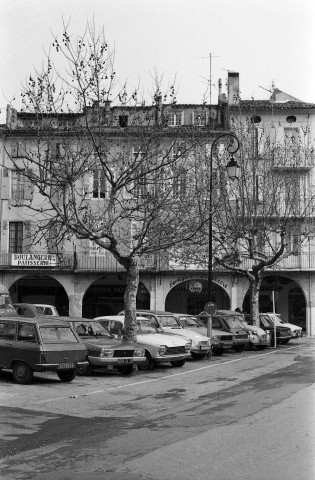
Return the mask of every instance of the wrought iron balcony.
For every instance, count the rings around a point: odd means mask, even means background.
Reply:
[[[272,159],[273,163],[272,167],[275,169],[289,169],[308,170],[315,166],[314,149],[312,148],[294,148],[276,147],[273,151],[273,157]]]
[[[14,254],[2,251],[0,251],[0,269],[6,271],[11,270],[44,272],[46,270],[51,271],[90,272],[124,272],[124,267],[117,262],[111,253],[107,252],[103,255],[92,255],[88,252],[67,252],[51,254],[43,252],[37,252]],[[191,263],[167,261],[166,257],[158,254],[156,255],[148,255],[138,260],[140,271],[157,272],[186,272],[207,271],[207,265],[204,266]],[[289,270],[315,270],[315,253],[297,253],[285,258],[273,266],[268,268],[268,270],[276,271]],[[214,272],[225,272],[229,275],[231,272],[220,266],[214,265],[213,268]],[[240,267],[245,268],[250,268],[252,264],[251,259],[244,259]]]

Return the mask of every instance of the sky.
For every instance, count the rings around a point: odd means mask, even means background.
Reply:
[[[152,78],[157,71],[167,84],[176,77],[178,103],[201,103],[208,86],[211,72],[211,95],[212,103],[217,103],[217,79],[221,78],[224,92],[228,71],[239,72],[241,99],[268,99],[273,86],[306,102],[315,103],[315,0],[0,0],[0,95],[1,123],[7,105],[19,94],[23,82],[35,68],[40,68],[52,39],[52,33],[57,34],[62,31],[62,21],[70,22],[70,31],[74,34],[83,33],[87,21],[94,19],[97,27],[103,27],[109,44],[116,51],[116,72],[121,81],[127,81],[130,88],[138,86],[149,91],[152,84]],[[210,99],[208,88],[207,101]]]

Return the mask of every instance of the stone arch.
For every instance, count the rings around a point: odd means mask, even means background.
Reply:
[[[194,277],[194,279],[182,281],[172,287],[168,292],[165,299],[165,310],[178,313],[199,314],[203,309],[208,300],[208,287],[207,289],[208,282],[203,278]],[[230,309],[231,304],[229,295],[224,287],[213,281],[212,286],[213,299],[219,309]]]
[[[69,310],[69,298],[67,290],[67,285],[62,281],[62,277],[58,278],[49,274],[40,274],[34,275],[28,273],[24,274],[18,274],[9,280],[9,291],[14,304],[23,302],[28,303],[41,303],[55,305],[60,314],[68,314]]]
[[[122,274],[117,275],[112,275],[95,279],[86,289],[83,295],[82,308],[82,317],[91,318],[104,315],[115,315],[124,309],[124,294],[126,287],[126,277]],[[150,293],[144,284],[140,279],[137,296],[137,308],[142,309],[150,309]]]
[[[272,294],[273,290],[275,293],[275,307],[276,313],[281,313],[286,320],[290,323],[298,325],[302,327],[305,332],[306,330],[306,316],[307,298],[302,284],[298,278],[291,278],[290,276],[282,274],[278,275],[270,274],[264,277],[260,291],[259,299],[260,311],[261,312],[273,311]],[[243,310],[249,312],[249,289],[245,296],[243,304]]]

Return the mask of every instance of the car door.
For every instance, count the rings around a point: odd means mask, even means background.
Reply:
[[[17,326],[17,332],[16,341],[14,347],[15,351],[14,354],[15,358],[21,360],[25,362],[33,368],[34,368],[36,364],[40,363],[40,356],[41,350],[38,336],[36,328],[34,324],[31,324],[19,322]]]
[[[11,363],[14,358],[14,353],[16,333],[16,322],[0,322],[0,365],[10,367]]]

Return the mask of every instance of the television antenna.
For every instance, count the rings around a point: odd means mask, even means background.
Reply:
[[[209,57],[209,75],[210,73],[209,80],[209,107],[211,107],[212,97],[212,58],[217,58],[220,56],[212,55],[212,53],[208,53],[210,54],[206,57],[202,57],[203,59],[207,58],[208,59]]]

